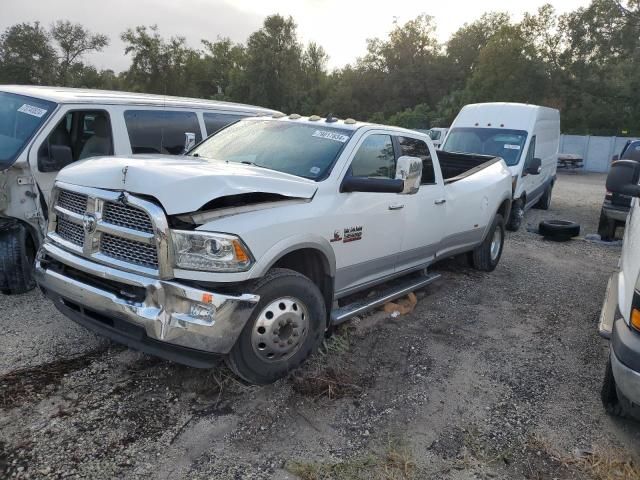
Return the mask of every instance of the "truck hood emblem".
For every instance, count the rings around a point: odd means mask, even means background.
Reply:
[[[128,170],[128,168],[130,167],[126,166],[122,168],[122,184],[124,185],[126,182],[126,178]]]
[[[96,217],[92,214],[86,213],[83,217],[83,227],[84,231],[88,234],[90,234],[94,233],[96,229],[97,223]]]

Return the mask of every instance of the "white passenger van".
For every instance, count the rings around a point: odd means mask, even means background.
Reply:
[[[97,156],[143,154],[180,154],[219,129],[244,117],[276,113],[268,109],[231,103],[132,93],[47,87],[0,85],[0,290],[4,293],[21,293],[29,290],[35,286],[32,274],[34,256],[43,239],[47,221],[49,198],[58,170],[76,161]]]
[[[549,208],[553,187],[556,179],[557,161],[560,137],[560,114],[558,110],[534,105],[511,103],[484,103],[467,105],[460,112],[454,121],[442,147],[444,151],[482,154],[502,157],[511,171],[513,179],[513,204],[507,228],[515,232],[520,228],[525,211],[532,207],[545,210]]]

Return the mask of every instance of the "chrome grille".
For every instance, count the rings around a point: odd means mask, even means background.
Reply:
[[[104,207],[103,216],[103,221],[107,223],[148,233],[153,233],[153,227],[149,216],[143,211],[137,208],[127,205],[123,205],[111,202],[106,202]]]
[[[61,217],[58,217],[57,222],[56,228],[56,232],[59,236],[68,241],[74,244],[79,246],[83,246],[84,240],[84,231],[82,226],[69,221]]]
[[[100,249],[101,253],[109,257],[122,261],[149,268],[158,269],[158,262],[157,251],[155,245],[150,245],[135,241],[129,240],[104,233],[101,238],[100,245]]]
[[[59,194],[57,202],[58,206],[75,213],[82,214],[86,213],[87,205],[87,196],[83,194],[78,193],[65,190],[61,190]]]

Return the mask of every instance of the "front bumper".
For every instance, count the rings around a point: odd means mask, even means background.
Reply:
[[[36,261],[36,280],[47,296],[53,300],[57,308],[68,317],[94,331],[134,348],[165,358],[198,367],[207,367],[213,364],[212,356],[229,353],[259,300],[259,296],[251,294],[231,295],[202,290],[171,281],[166,281],[126,272],[92,262],[70,253],[48,242],[41,248]],[[193,311],[205,314],[194,316]]]

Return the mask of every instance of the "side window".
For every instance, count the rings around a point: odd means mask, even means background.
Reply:
[[[203,116],[206,129],[207,136],[209,136],[216,132],[222,128],[232,123],[245,117],[246,116],[234,114],[212,113],[204,113]]]
[[[106,111],[93,110],[89,111],[70,111],[60,120],[40,147],[38,151],[38,169],[43,172],[51,172],[56,171],[75,161],[97,156],[106,156],[113,155],[113,137],[109,115]]]
[[[533,136],[530,143],[529,148],[527,152],[527,156],[525,162],[525,166],[529,164],[535,157],[536,141],[536,136]]]
[[[124,113],[125,121],[131,145],[132,153],[137,154],[152,153],[177,155],[183,153],[185,141],[185,133],[194,133],[198,144],[202,139],[200,126],[195,112],[187,112],[152,110],[129,110]]]
[[[407,156],[418,157],[422,159],[423,163],[422,177],[421,184],[435,184],[435,173],[431,156],[427,145],[424,141],[408,137],[398,137],[401,152],[401,156]]]
[[[379,178],[395,178],[395,158],[392,140],[390,135],[375,134],[366,138],[358,150],[351,164],[350,170],[350,174],[356,177]]]

